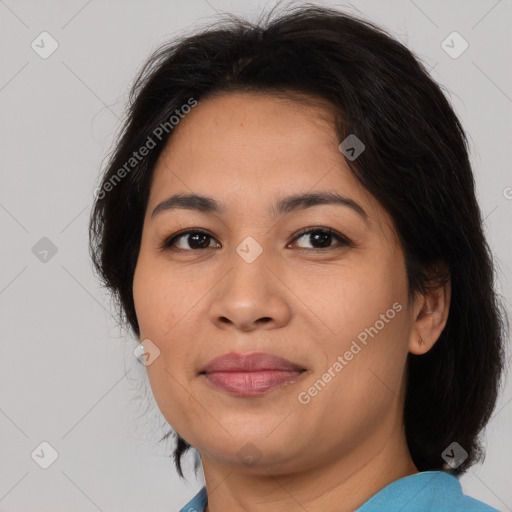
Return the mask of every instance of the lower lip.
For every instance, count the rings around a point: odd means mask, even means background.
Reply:
[[[260,394],[277,387],[287,385],[293,383],[304,372],[300,371],[266,370],[261,371],[243,372],[215,372],[204,374],[208,381],[216,387],[235,395],[242,396],[252,396]]]

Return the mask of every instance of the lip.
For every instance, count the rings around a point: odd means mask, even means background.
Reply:
[[[307,370],[297,364],[283,358],[267,353],[253,353],[247,354],[229,353],[216,358],[209,362],[200,373],[214,386],[231,394],[242,396],[252,396],[264,393],[274,388],[291,384]]]
[[[202,369],[200,373],[222,372],[252,372],[268,370],[296,371],[305,370],[297,364],[285,359],[269,353],[257,352],[244,354],[231,352],[213,359]]]

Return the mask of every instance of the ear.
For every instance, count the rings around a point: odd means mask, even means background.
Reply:
[[[437,284],[430,284],[425,293],[417,295],[414,301],[414,323],[412,327],[409,343],[409,352],[418,355],[424,354],[430,350],[438,339],[442,332],[446,324],[448,316],[451,296],[451,283],[447,267],[443,265],[443,269],[441,274],[439,274],[439,267],[436,267],[436,276],[445,275],[446,279],[437,279]]]

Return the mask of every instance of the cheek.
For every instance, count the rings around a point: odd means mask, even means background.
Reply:
[[[186,315],[186,305],[178,284],[171,283],[169,275],[154,262],[150,262],[141,255],[138,262],[133,281],[133,293],[135,308],[140,329],[140,341],[149,339],[158,347],[159,355],[146,368],[150,385],[156,404],[173,429],[179,432],[187,432],[191,430],[187,414],[196,410],[186,383],[194,345],[187,340],[186,333],[194,332],[191,317]]]
[[[192,394],[189,392],[182,376],[177,374],[161,356],[150,365],[146,367],[148,378],[153,396],[158,407],[163,416],[173,429],[186,439],[188,437],[186,434],[194,431],[194,424],[200,423],[202,419],[201,414],[202,412]]]
[[[141,251],[134,274],[133,285],[133,296],[135,309],[140,329],[140,338],[160,339],[163,333],[171,329],[179,319],[183,301],[179,299],[183,294],[179,287],[179,283],[172,279],[170,273],[163,268],[154,259],[150,259]]]
[[[358,305],[363,307],[363,313],[352,304],[344,313],[345,322],[341,319],[337,325],[337,335],[324,340],[327,364],[312,376],[300,391],[304,393],[300,398],[310,400],[306,413],[311,417],[322,419],[315,436],[328,438],[334,431],[338,437],[351,445],[370,436],[377,425],[382,425],[385,419],[396,406],[403,381],[407,352],[407,346],[405,342],[406,315],[404,306],[397,312],[400,308],[397,302],[388,305],[387,301],[371,305],[371,310],[366,309],[367,303]],[[380,313],[384,313],[387,323],[379,318]],[[351,310],[355,314],[350,317]]]
[[[401,255],[381,253],[379,257],[367,261],[359,260],[357,265],[337,268],[330,275],[327,286],[320,287],[316,279],[304,282],[300,292],[320,320],[318,324],[326,334],[322,338],[321,346],[326,358],[325,367],[316,372],[312,382],[322,377],[323,372],[329,370],[336,375],[324,396],[330,402],[343,408],[351,404],[357,409],[361,403],[375,402],[375,410],[380,409],[379,402],[387,404],[387,395],[392,399],[394,392],[398,393],[407,354],[408,333],[407,296],[407,280]]]
[[[154,259],[147,258],[141,253],[135,272],[133,282],[133,294],[136,313],[140,329],[140,341],[148,339],[157,346],[160,352],[158,357],[152,365],[148,366],[148,375],[159,380],[169,380],[170,376],[161,367],[180,378],[183,371],[189,366],[194,345],[189,338],[194,331],[195,322],[191,312],[198,299],[191,291],[190,281],[184,281],[178,278]],[[155,369],[160,369],[157,374]]]
[[[338,352],[359,335],[363,342],[366,334],[369,338],[368,330],[375,334],[375,326],[381,338],[389,336],[395,340],[405,313],[407,294],[405,268],[401,268],[400,258],[393,259],[384,257],[379,260],[374,259],[366,261],[362,258],[353,265],[334,266],[329,269],[328,274],[311,277],[307,280],[297,278],[295,282],[301,285],[293,290],[315,314],[318,323],[326,335],[330,350]],[[398,314],[398,309],[402,310],[402,315]]]

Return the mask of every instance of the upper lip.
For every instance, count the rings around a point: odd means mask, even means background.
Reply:
[[[306,370],[294,363],[286,359],[267,353],[260,352],[244,354],[231,352],[215,358],[208,363],[199,373],[224,372],[245,372],[271,370],[298,371]]]

